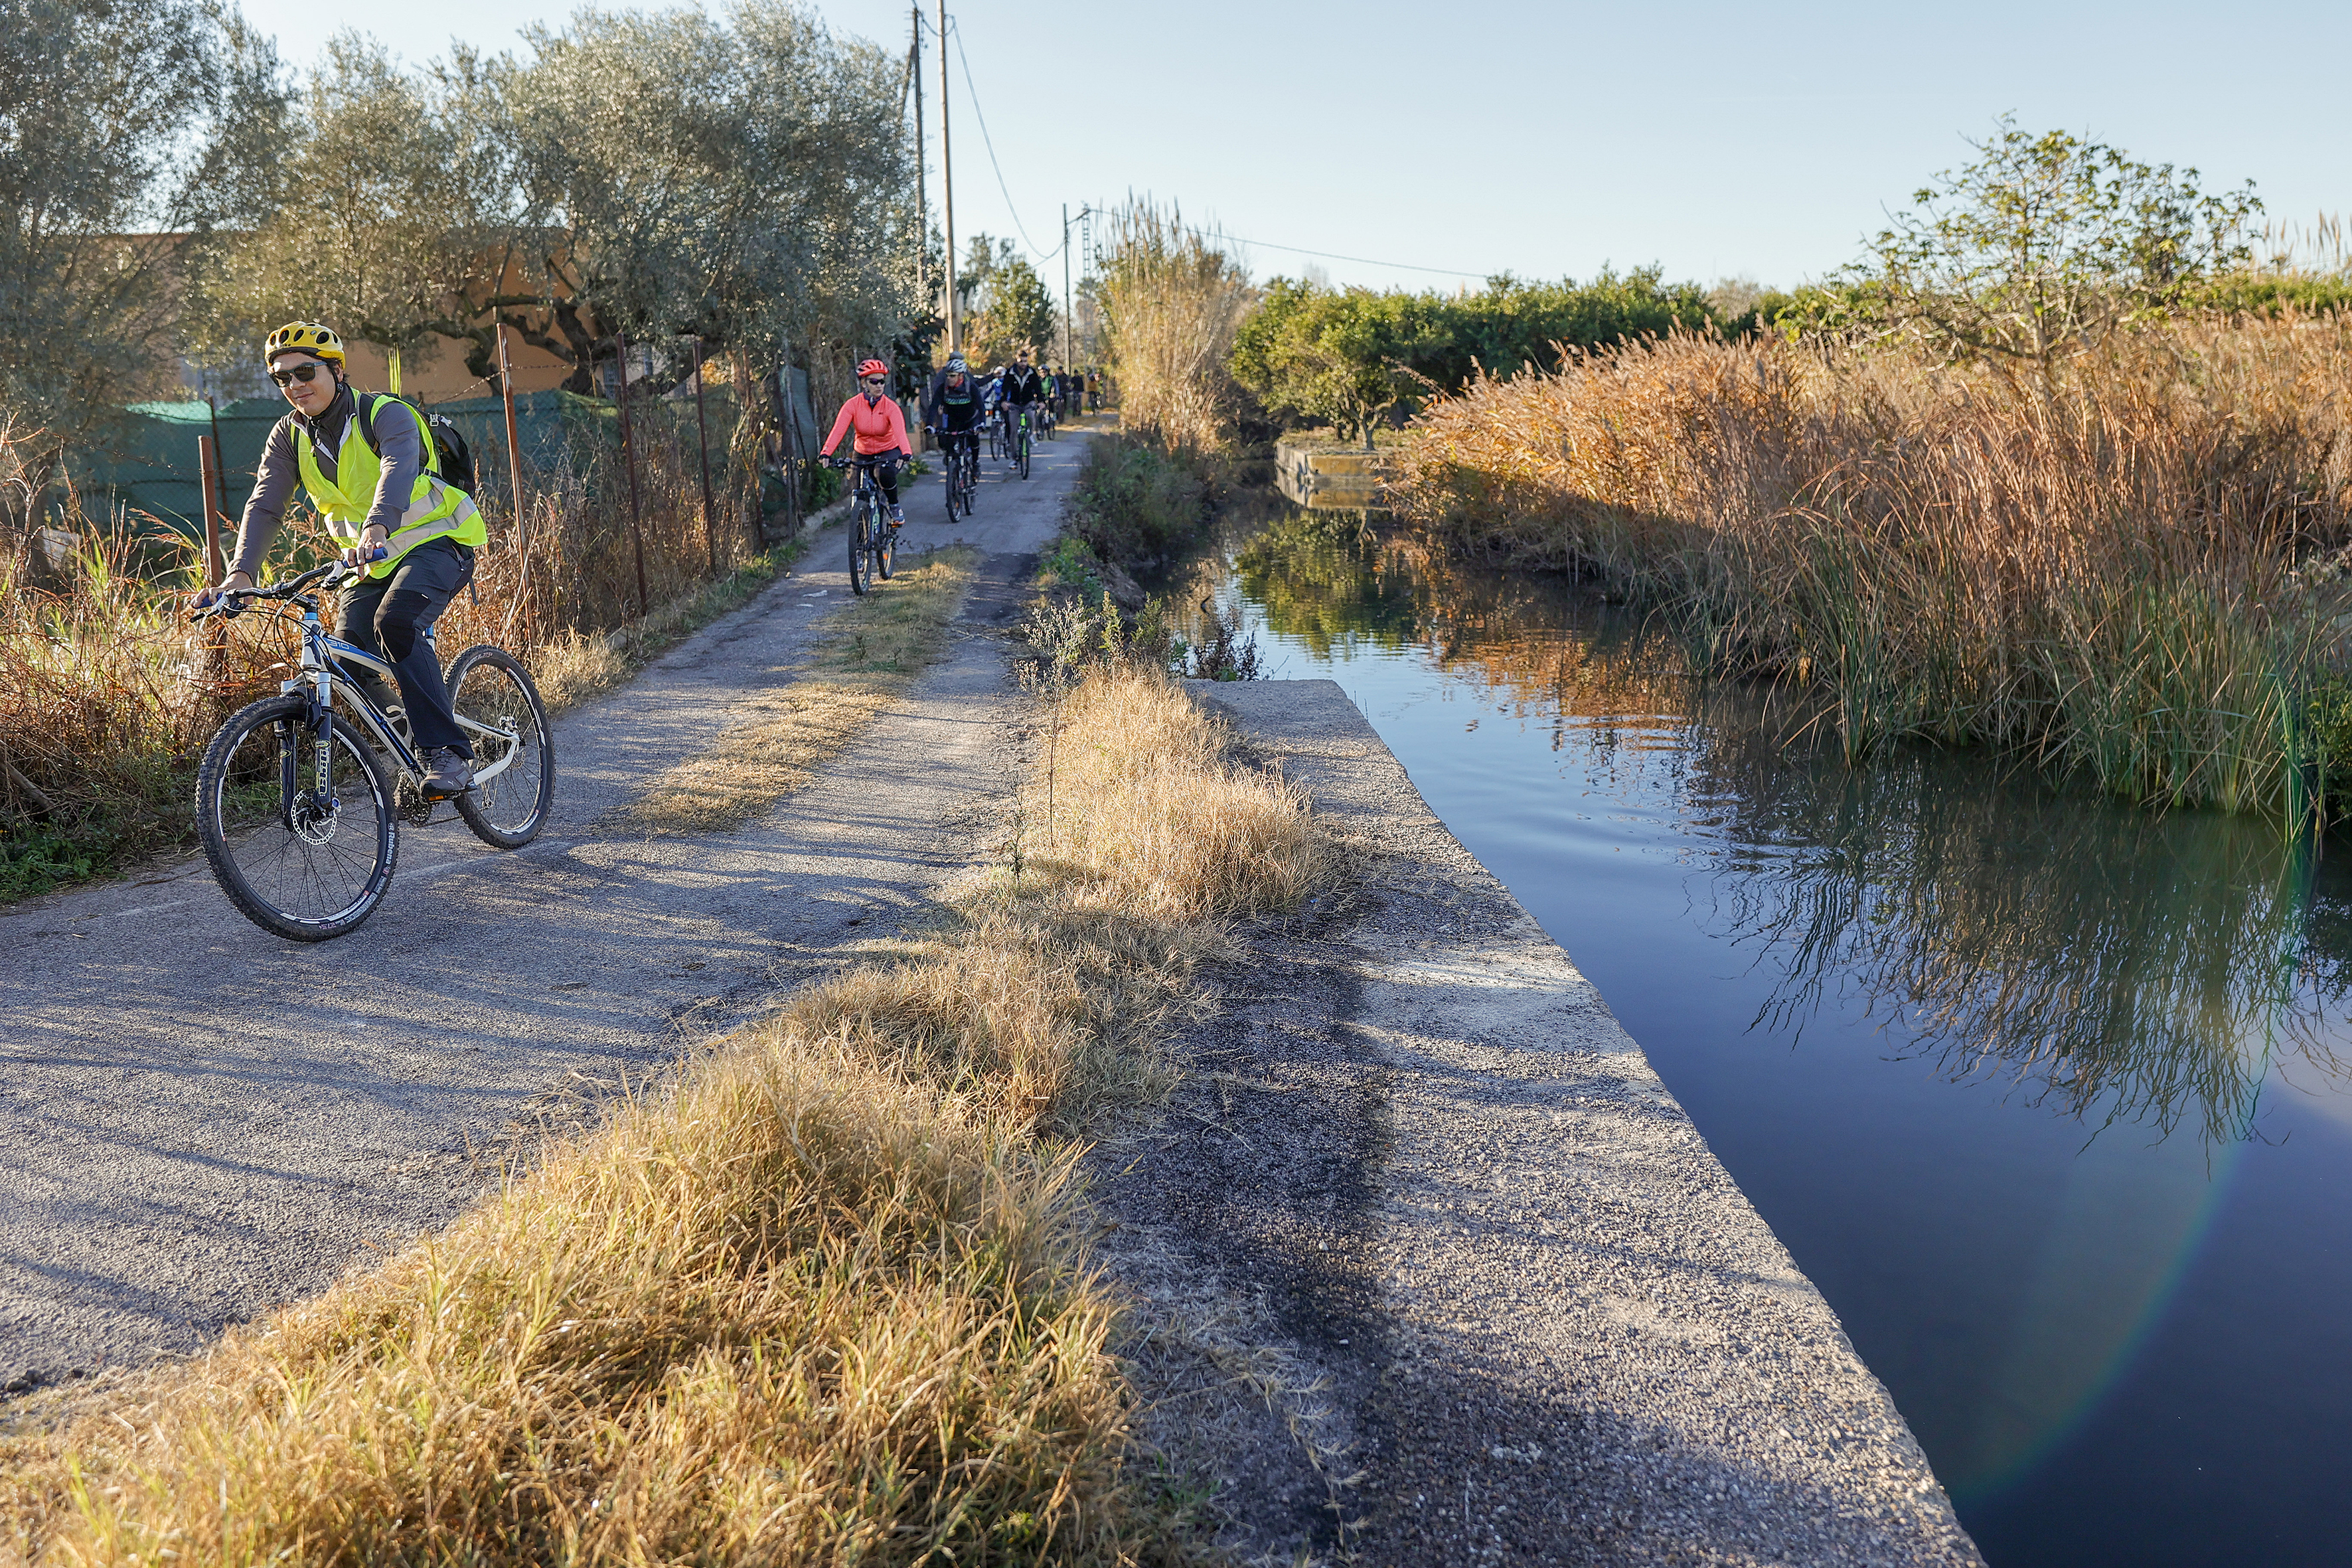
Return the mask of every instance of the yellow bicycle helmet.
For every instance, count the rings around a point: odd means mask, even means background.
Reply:
[[[332,329],[315,322],[295,321],[281,326],[268,335],[265,350],[265,363],[272,363],[278,353],[299,351],[341,367],[347,363],[341,340]]]

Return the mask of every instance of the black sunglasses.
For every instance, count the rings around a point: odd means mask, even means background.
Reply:
[[[308,384],[320,374],[330,369],[326,365],[315,363],[306,363],[282,370],[271,370],[269,375],[274,384],[282,389],[294,380]]]
[[[878,376],[863,377],[863,384],[868,385],[882,385],[887,384],[887,377]]]

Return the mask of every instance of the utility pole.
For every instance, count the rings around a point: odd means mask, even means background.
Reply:
[[[1065,263],[1065,350],[1063,364],[1064,376],[1066,380],[1073,358],[1072,351],[1073,338],[1072,299],[1069,247],[1070,229],[1066,203],[1062,205],[1063,224],[1063,238],[1061,247]]]
[[[918,201],[919,221],[918,251],[919,293],[927,300],[930,298],[928,284],[928,223],[925,184],[924,122],[923,98],[920,67],[920,41],[921,19],[920,0],[909,0],[912,22],[911,68],[918,158]]]
[[[938,8],[942,100],[941,116],[943,209],[947,296],[946,315],[950,353],[961,349],[961,336],[957,296],[955,238],[952,213],[951,147],[949,119],[948,21],[944,0],[939,0]]]

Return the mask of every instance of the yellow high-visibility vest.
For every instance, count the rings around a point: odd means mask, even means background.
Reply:
[[[387,558],[369,567],[369,576],[388,576],[409,550],[443,536],[476,549],[487,543],[486,523],[470,498],[438,477],[433,436],[411,406],[394,398],[353,391],[354,409],[347,423],[337,456],[337,479],[330,482],[316,463],[312,442],[299,419],[292,427],[299,470],[310,500],[336,538],[357,544],[382,476],[383,463],[361,433],[357,400],[373,397],[370,418],[379,419],[394,411],[418,424],[426,467],[415,482],[409,505],[402,512],[389,539]]]

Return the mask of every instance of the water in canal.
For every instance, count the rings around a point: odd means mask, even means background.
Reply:
[[[1452,568],[1344,513],[1285,513],[1244,530],[1169,586],[1238,607],[1257,638],[1268,677],[1335,679],[1362,710],[1452,831],[1506,882],[1591,978],[1891,1391],[1994,1566],[2352,1563],[2352,844],[2291,849],[2270,826],[2204,813],[2146,814],[1969,755],[1910,751],[1850,770],[1797,699],[1687,679],[1677,646],[1563,581]]]

